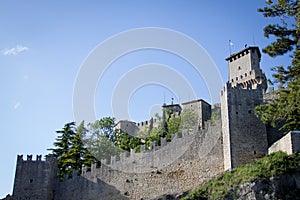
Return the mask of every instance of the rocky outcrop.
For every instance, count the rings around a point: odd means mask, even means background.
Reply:
[[[267,199],[265,200],[282,199],[292,199],[290,200],[300,199],[300,173],[296,174],[290,174],[282,175],[278,177],[274,177],[260,180],[257,180],[253,182],[247,182],[238,186],[233,187],[233,194],[228,198],[231,199],[256,200]]]

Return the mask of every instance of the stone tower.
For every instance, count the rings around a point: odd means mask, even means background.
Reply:
[[[204,128],[205,122],[211,119],[211,105],[202,99],[198,99],[191,101],[182,103],[183,110],[191,110],[195,112],[198,118],[197,129],[198,130]]]
[[[254,89],[259,85],[263,86],[262,87],[264,92],[266,91],[267,87],[267,82],[266,77],[264,73],[260,68],[260,63],[261,55],[260,51],[258,47],[248,47],[237,53],[233,54],[227,58],[225,59],[228,63],[229,81],[233,87],[237,86],[237,84],[241,84],[241,87],[245,89],[249,85],[251,85],[252,89]]]
[[[45,162],[41,159],[41,155],[36,157],[36,160],[32,160],[32,155],[27,155],[27,160],[23,160],[23,155],[18,155],[17,160],[16,172],[15,177],[13,193],[13,199],[19,200],[32,199],[39,199],[52,200],[54,197],[54,191],[57,175],[56,177],[57,171],[57,160],[51,157],[47,157]]]
[[[258,47],[248,47],[237,53],[232,55],[225,60],[228,61],[229,79],[221,93],[222,132],[223,136],[224,170],[238,167],[250,161],[267,153],[268,146],[266,128],[264,124],[254,115],[254,108],[258,105],[262,104],[263,100],[263,94],[267,88],[265,73],[260,68],[260,59],[261,55]]]

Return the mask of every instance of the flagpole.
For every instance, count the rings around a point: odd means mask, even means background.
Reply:
[[[230,56],[232,54],[231,51],[231,40],[229,40],[229,48]]]

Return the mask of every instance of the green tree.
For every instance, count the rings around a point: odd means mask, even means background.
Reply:
[[[84,138],[84,140],[86,144],[89,151],[90,151],[93,156],[99,160],[104,159],[110,160],[111,156],[114,155],[118,155],[119,153],[119,149],[115,147],[114,142],[115,132],[114,127],[115,123],[115,119],[111,117],[105,117],[98,120],[97,120],[93,123],[89,123],[87,126],[87,133]]]
[[[130,149],[137,149],[135,150],[139,151],[139,147],[142,143],[141,144],[141,139],[138,137],[134,137],[120,130],[116,130],[115,141],[114,140],[115,145],[121,149],[126,151],[130,151]]]
[[[180,130],[185,130],[194,131],[195,129],[198,125],[198,116],[197,114],[194,110],[190,109],[184,109],[181,114],[181,123]]]
[[[48,149],[53,152],[49,154],[55,156],[58,160],[58,176],[63,179],[63,175],[66,174],[71,177],[74,170],[81,171],[82,166],[88,166],[93,163],[96,162],[94,158],[87,150],[82,140],[82,134],[81,130],[84,126],[83,122],[79,127],[79,131],[76,129],[75,122],[72,122],[65,124],[64,128],[55,132],[59,134],[54,143],[54,148]]]
[[[275,80],[273,81],[283,85],[283,89],[276,91],[279,97],[267,104],[259,106],[255,110],[257,116],[261,117],[262,121],[266,123],[269,123],[274,126],[281,121],[287,122],[280,128],[286,130],[300,130],[300,63],[299,65],[300,57],[300,4],[298,0],[279,0],[274,2],[270,0],[268,0],[266,7],[258,9],[258,11],[263,13],[264,17],[269,18],[279,18],[279,23],[267,25],[264,29],[264,34],[268,39],[270,36],[274,36],[276,40],[262,50],[263,52],[268,54],[269,56],[274,57],[289,54],[292,60],[291,64],[288,66],[277,66],[271,69],[274,71],[273,76]]]
[[[170,120],[167,121],[168,127],[168,135],[170,135],[174,134],[178,132],[181,124],[181,117],[179,116],[174,116],[168,119]]]
[[[217,121],[221,118],[221,108],[218,108],[214,110],[211,115],[211,119],[212,125],[216,125]]]
[[[91,130],[93,130],[93,134],[99,136],[99,135],[107,137],[109,140],[113,141],[113,138],[115,134],[114,132],[115,118],[113,117],[105,117],[98,120],[97,120],[93,123],[89,123],[88,125]]]
[[[76,134],[80,140],[77,142],[79,143],[78,145],[79,147],[79,144],[82,145],[82,155],[81,162],[83,166],[90,167],[91,165],[91,164],[95,163],[99,166],[100,165],[100,161],[96,159],[88,149],[84,139],[85,138],[87,134],[87,130],[84,124],[84,121],[80,123],[80,124],[77,128],[77,134]]]
[[[54,148],[48,149],[49,150],[53,152],[49,154],[55,156],[58,160],[58,175],[61,179],[65,173],[71,175],[73,169],[71,169],[72,163],[73,163],[68,153],[69,150],[72,144],[71,141],[73,140],[75,133],[75,122],[71,122],[66,124],[65,124],[64,128],[60,130],[55,131],[59,135],[54,143]]]

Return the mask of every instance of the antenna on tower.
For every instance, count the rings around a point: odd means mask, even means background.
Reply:
[[[164,97],[163,101],[165,106],[165,100],[166,96],[165,98],[165,92],[163,94],[163,99]]]

